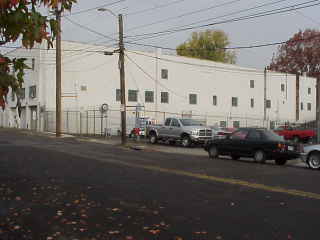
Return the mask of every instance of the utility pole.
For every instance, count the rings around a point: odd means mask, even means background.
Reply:
[[[266,115],[266,109],[267,105],[266,107],[267,97],[267,68],[265,68],[264,71],[264,120],[265,122],[267,118]]]
[[[122,145],[126,145],[127,141],[126,132],[126,96],[125,79],[124,52],[123,31],[123,18],[122,14],[118,14],[119,22],[119,57],[120,77],[120,81],[121,101],[121,143]]]
[[[57,9],[56,10],[57,32],[56,45],[56,137],[60,137],[61,135],[61,124],[62,120],[61,111],[61,77],[62,79],[61,72],[61,23],[61,11]]]
[[[317,78],[316,93],[316,119],[317,135],[317,143],[320,143],[320,77]]]

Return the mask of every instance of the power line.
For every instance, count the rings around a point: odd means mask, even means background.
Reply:
[[[72,20],[67,17],[65,17],[66,20],[75,25],[90,32],[100,36],[102,36],[109,39],[115,41],[119,41],[106,35],[99,32],[88,27],[78,23]]]
[[[161,23],[167,22],[168,21],[177,19],[196,14],[202,12],[211,10],[217,8],[233,4],[242,0],[234,0],[225,3],[219,4],[212,5],[214,6],[204,8],[190,12],[185,13],[180,15],[168,18],[150,23],[134,27],[127,30],[127,32],[130,31],[147,27]],[[285,0],[286,1],[288,0]]]
[[[159,5],[155,7],[149,8],[142,10],[140,10],[133,12],[125,14],[124,16],[129,16],[129,15],[131,16],[144,13],[147,12],[155,10],[162,8],[163,8],[176,4],[186,1],[187,0],[178,0],[174,1],[170,3]]]
[[[142,34],[133,36],[126,36],[129,37],[145,37],[142,39],[147,39],[175,33],[183,31],[191,30],[193,29],[207,27],[226,23],[237,22],[245,20],[257,18],[283,13],[294,11],[315,6],[320,5],[319,0],[313,0],[306,2],[302,3],[284,7],[283,8],[275,9],[245,16],[240,17],[227,20],[201,25],[171,30],[166,30],[157,32],[149,33]],[[305,5],[309,3],[312,3],[306,6],[302,6],[300,5]],[[145,38],[146,36],[150,36],[149,38]],[[318,3],[314,3],[312,2],[316,2]],[[190,24],[188,25],[192,25],[194,24]],[[156,36],[151,36],[154,35]]]
[[[165,89],[169,91],[175,95],[182,98],[186,99],[186,97],[182,96],[174,91],[170,89],[164,85],[160,83],[156,80],[148,73],[139,65],[126,54],[124,55],[141,71],[153,81],[160,85],[161,86]]]
[[[118,1],[109,3],[99,6],[92,8],[87,9],[72,13],[72,11],[70,14],[62,16],[63,17],[78,15],[84,13],[91,12],[89,11],[98,10],[96,9],[107,7],[118,4],[119,3],[126,1],[127,0],[120,0]]]

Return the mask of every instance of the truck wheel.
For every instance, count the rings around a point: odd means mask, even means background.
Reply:
[[[320,153],[314,152],[313,154],[312,152],[308,158],[308,161],[307,162],[308,166],[312,169],[316,169],[316,170],[320,169]]]
[[[189,136],[187,135],[186,135],[182,137],[182,143],[183,147],[190,147],[191,145],[191,140]]]
[[[286,159],[276,159],[275,161],[276,165],[285,165],[287,161]]]
[[[158,140],[156,134],[155,133],[151,133],[149,137],[149,140],[151,144],[156,144]]]
[[[294,136],[293,139],[294,144],[295,143],[299,143],[300,141],[300,140],[299,136]]]
[[[219,153],[218,149],[215,145],[211,145],[213,146],[210,146],[208,150],[209,158],[214,159],[214,158],[218,158],[219,157]]]
[[[254,161],[259,163],[264,164],[266,161],[266,157],[265,152],[261,150],[257,150],[254,154]]]

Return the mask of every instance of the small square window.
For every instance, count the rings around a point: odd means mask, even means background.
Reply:
[[[240,121],[233,121],[233,128],[240,128]]]
[[[197,103],[197,94],[189,94],[189,104],[196,105]]]
[[[304,105],[302,101],[301,104],[301,110],[304,110]]]
[[[213,96],[213,105],[216,106],[217,106],[217,96]]]
[[[308,106],[308,111],[311,111],[311,103],[308,103],[307,108]]]
[[[227,126],[227,122],[225,121],[220,121],[220,127],[222,128],[226,128]]]
[[[232,97],[232,105],[233,107],[237,107],[238,105],[238,98],[236,97]]]
[[[37,94],[36,90],[36,86],[34,85],[35,86],[30,86],[29,89],[29,98],[33,99],[36,98]]]
[[[161,72],[161,78],[164,79],[168,79],[168,69],[162,69]]]
[[[128,90],[128,101],[133,102],[137,102],[138,100],[138,90]]]
[[[161,92],[161,103],[169,103],[169,93],[167,92]]]
[[[251,101],[250,105],[251,103],[251,108],[254,108],[254,99],[252,97]]]
[[[116,101],[120,102],[121,100],[121,90],[120,89],[116,89]]]
[[[270,110],[271,106],[271,100],[266,100],[266,108],[269,108]]]
[[[285,92],[285,84],[281,84],[281,92]]]
[[[308,88],[308,95],[311,95],[311,88]]]
[[[25,99],[25,88],[21,88],[20,90],[19,88],[19,97],[21,100]]]
[[[154,101],[154,92],[152,91],[145,91],[145,102],[148,103],[153,103]]]
[[[16,96],[14,92],[12,90],[11,95],[11,101],[14,102],[15,100],[15,96]]]
[[[87,86],[85,85],[81,85],[80,89],[82,90],[80,91],[87,91]]]
[[[254,88],[255,84],[254,80],[250,80],[250,88]]]

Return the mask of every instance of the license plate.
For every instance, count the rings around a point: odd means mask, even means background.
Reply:
[[[288,151],[294,151],[294,147],[292,146],[288,146]]]

